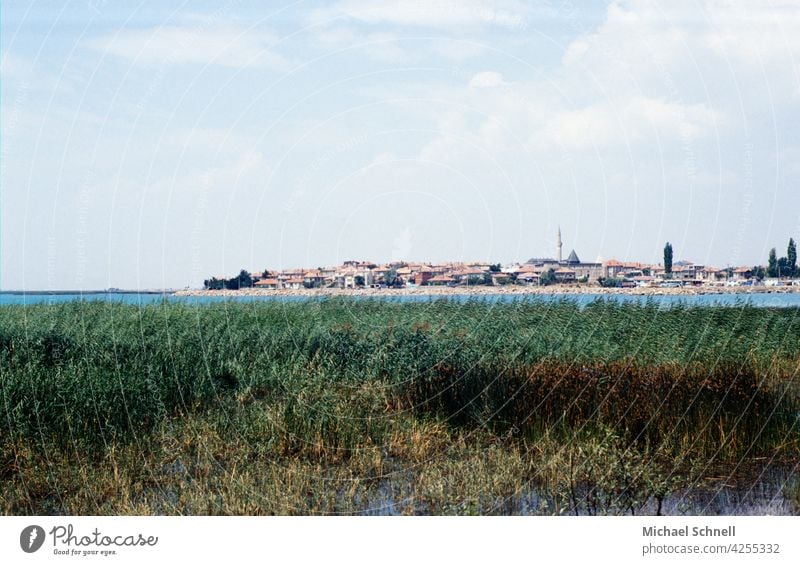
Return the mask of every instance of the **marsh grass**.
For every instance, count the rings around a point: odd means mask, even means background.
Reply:
[[[0,508],[7,513],[311,514],[316,513],[515,513],[526,496],[532,511],[550,513],[635,513],[655,507],[670,493],[699,481],[710,463],[735,466],[760,456],[787,462],[799,455],[797,373],[800,349],[800,321],[794,309],[696,307],[664,309],[654,306],[597,302],[582,308],[571,302],[457,303],[444,300],[413,304],[335,299],[300,303],[226,303],[202,306],[168,303],[139,307],[110,303],[81,303],[0,308],[0,398],[3,416],[0,441]]]

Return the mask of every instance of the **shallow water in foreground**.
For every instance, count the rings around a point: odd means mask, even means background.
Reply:
[[[587,488],[578,486],[578,511],[573,504],[563,501],[559,504],[553,497],[534,488],[520,495],[483,504],[471,504],[467,502],[452,508],[448,514],[514,515],[531,516],[560,514],[585,516],[590,515],[613,515],[630,514],[650,516],[737,516],[796,515],[800,509],[791,501],[789,492],[797,477],[797,467],[782,466],[763,470],[755,477],[737,481],[718,477],[701,486],[686,488],[666,496],[660,503],[652,497],[632,512],[623,512],[616,508],[609,508],[602,505],[593,508],[586,503]],[[416,503],[411,487],[413,480],[402,483],[385,480],[379,490],[381,495],[363,503],[366,509],[361,513],[366,515],[385,516],[408,514],[411,507],[413,514],[424,515],[431,513],[425,504]]]

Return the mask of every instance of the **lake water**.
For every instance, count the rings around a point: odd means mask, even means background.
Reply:
[[[653,516],[659,514],[667,516],[731,516],[796,515],[797,509],[791,499],[791,491],[796,483],[797,471],[794,467],[782,465],[767,466],[749,473],[709,480],[706,484],[680,489],[666,496],[660,507],[653,496],[635,505],[635,514]],[[463,514],[471,507],[472,512],[487,515],[521,515],[526,516],[551,515],[561,509],[561,513],[582,515],[603,514],[618,515],[630,513],[617,508],[598,508],[591,512],[585,498],[588,491],[586,485],[578,485],[575,492],[576,504],[566,497],[558,505],[552,496],[535,488],[523,489],[519,494],[503,499],[489,499],[478,502],[468,501],[461,507],[455,507],[444,513]],[[365,508],[361,513],[368,515],[432,514],[437,512],[426,507],[415,494],[413,476],[407,477],[401,473],[399,478],[383,480],[376,496],[363,502]]]
[[[618,302],[653,303],[663,307],[669,307],[677,305],[692,306],[706,305],[736,307],[745,306],[795,308],[800,307],[800,293],[754,293],[747,294],[665,295],[646,296],[640,295],[614,294],[525,295],[499,294],[430,296],[426,295],[390,296],[354,296],[358,300],[384,300],[396,302],[429,302],[435,300],[447,300],[461,302],[472,300],[492,302],[543,301],[569,301],[582,305],[587,305],[599,299]],[[99,292],[89,293],[32,293],[0,292],[0,305],[19,305],[54,304],[78,300],[91,301],[109,301],[127,304],[144,305],[165,301],[200,305],[230,301],[237,302],[298,302],[324,300],[328,297],[288,296],[176,296],[171,294]]]

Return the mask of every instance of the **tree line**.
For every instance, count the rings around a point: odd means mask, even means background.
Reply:
[[[238,275],[229,279],[212,277],[212,278],[204,280],[204,288],[210,290],[222,290],[226,289],[235,290],[253,287],[255,281],[252,275],[247,270],[242,269]],[[262,275],[263,278],[269,277],[269,273],[265,270]]]
[[[793,238],[789,238],[786,256],[778,258],[776,248],[770,249],[766,270],[762,265],[753,266],[752,271],[753,277],[760,279],[767,277],[771,278],[790,277],[795,277],[800,275],[800,271],[797,265],[797,253],[796,244]],[[671,275],[673,263],[673,247],[668,241],[663,249],[664,267],[666,275]],[[731,276],[731,271],[727,274]]]
[[[794,277],[799,274],[797,264],[797,250],[794,240],[790,238],[788,244],[786,256],[778,258],[774,246],[769,253],[766,271],[767,276],[772,278],[787,277]]]

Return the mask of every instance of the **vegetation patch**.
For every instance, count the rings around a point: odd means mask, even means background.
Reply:
[[[781,511],[796,512],[796,474],[790,465],[800,454],[798,381],[800,325],[796,310],[747,307],[658,307],[654,304],[546,302],[527,300],[508,303],[435,301],[409,304],[382,300],[329,299],[294,303],[225,303],[197,306],[167,302],[142,307],[98,302],[0,307],[0,510],[14,514],[89,514],[544,513],[617,514],[675,512],[675,496],[687,500],[713,483],[712,476],[761,476],[764,466],[789,469]]]

